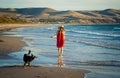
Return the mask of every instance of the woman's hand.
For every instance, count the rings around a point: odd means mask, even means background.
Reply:
[[[56,38],[56,35],[52,36],[50,37],[52,38]]]

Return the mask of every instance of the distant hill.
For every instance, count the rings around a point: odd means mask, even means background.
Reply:
[[[6,23],[4,24],[14,23],[12,24],[17,23],[22,23],[20,24],[24,23],[28,23],[26,21],[22,20],[9,17],[1,16],[0,17],[0,23]]]
[[[60,11],[49,8],[0,8],[0,17],[4,17],[5,16],[7,18],[13,18],[17,20],[23,20],[28,22],[43,23],[73,23],[88,24],[117,24],[119,23],[120,25],[120,10],[114,9],[97,10],[91,11],[87,10],[83,11],[76,11],[72,10],[64,11]]]

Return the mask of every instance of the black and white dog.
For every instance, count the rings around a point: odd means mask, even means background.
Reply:
[[[30,62],[34,60],[36,58],[38,58],[32,54],[31,55],[30,57],[28,54],[24,54],[23,58],[24,64],[24,68],[27,64],[27,66],[30,66]]]

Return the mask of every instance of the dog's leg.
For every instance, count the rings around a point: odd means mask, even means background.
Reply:
[[[23,65],[24,69],[26,69],[26,63],[25,61]]]
[[[28,62],[28,66],[30,66],[30,62]]]
[[[23,66],[25,67],[26,66],[26,62],[24,62]]]

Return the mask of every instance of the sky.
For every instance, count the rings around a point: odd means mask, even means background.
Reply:
[[[120,0],[0,0],[0,8],[32,8],[39,7],[41,8],[46,7],[51,8],[57,10],[102,10],[111,8],[116,9],[120,9]]]

